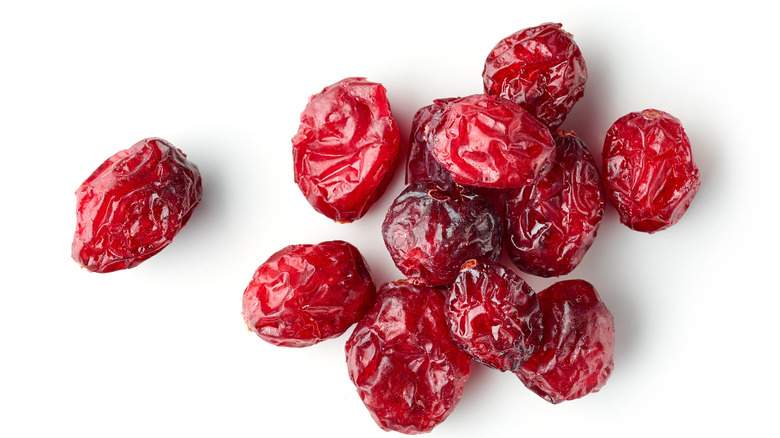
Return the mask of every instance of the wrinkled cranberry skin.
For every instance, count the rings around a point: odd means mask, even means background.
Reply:
[[[386,247],[399,270],[412,282],[436,286],[449,286],[457,276],[463,263],[472,258],[494,260],[500,258],[502,233],[500,219],[494,207],[486,200],[467,188],[453,184],[420,180],[409,185],[394,201],[388,210],[382,226],[382,233]]]
[[[548,401],[555,404],[563,401],[577,399],[601,389],[609,377],[614,367],[613,361],[615,337],[614,321],[612,315],[600,298],[594,287],[584,280],[568,280],[558,282],[537,294],[542,311],[544,332],[540,350],[518,369],[516,374],[527,387]]]
[[[520,187],[537,181],[546,173],[552,163],[555,147],[552,137],[548,129],[528,112],[513,102],[499,97],[478,94],[461,98],[449,103],[440,115],[433,118],[429,125],[428,139],[433,157],[452,174],[452,178],[456,183],[467,186],[502,189]]]
[[[368,267],[357,248],[345,241],[329,241],[316,244],[291,245],[274,254],[257,269],[243,296],[242,309],[248,327],[262,339],[274,345],[293,347],[306,347],[342,334],[365,314],[373,303],[376,292]]]
[[[584,143],[576,136],[570,133],[555,133],[556,157],[553,167],[538,184],[508,191],[504,217],[505,243],[509,256],[517,267],[525,272],[544,277],[560,276],[571,272],[580,262],[594,241],[605,209],[606,195],[594,158]]]
[[[437,289],[401,281],[385,284],[380,288],[375,305],[357,325],[346,344],[346,358],[349,375],[361,399],[378,425],[385,430],[411,434],[429,432],[449,415],[459,401],[470,373],[471,358],[450,339],[444,316],[444,297]]]
[[[522,106],[553,130],[560,126],[576,102],[583,96],[587,77],[587,68],[582,53],[570,34],[564,31],[560,23],[547,23],[522,30],[501,40],[493,49],[487,57],[483,72],[483,81],[485,93],[510,99]]]
[[[300,127],[292,140],[293,146],[294,180],[308,201],[316,211],[338,222],[350,222],[361,218],[386,189],[398,165],[400,146],[399,132],[392,115],[385,88],[380,84],[367,81],[363,78],[348,78],[327,87],[320,93],[311,97],[300,117]]]
[[[406,177],[405,182],[409,184],[422,179],[433,181],[452,182],[452,177],[449,171],[436,161],[431,154],[428,139],[428,133],[431,122],[441,114],[449,103],[457,98],[434,99],[433,104],[423,107],[416,112],[412,119],[409,150],[407,158]]]
[[[541,341],[542,333],[542,316],[538,299],[529,285],[519,276],[499,263],[483,261],[471,260],[464,264],[450,291],[445,309],[445,314],[452,336],[456,343],[474,359],[488,366],[504,371],[515,371],[524,362],[536,352]]]
[[[187,159],[185,154],[164,140],[157,138],[147,138],[115,154],[99,166],[76,190],[77,206],[77,224],[72,245],[72,258],[89,271],[103,273],[132,268],[164,249],[187,222],[202,197],[202,181],[198,167]]]
[[[678,222],[688,208],[700,185],[699,171],[693,160],[690,143],[679,119],[665,112],[653,109],[648,109],[641,112],[632,112],[618,119],[608,130],[603,150],[603,161],[604,183],[609,197],[619,213],[621,222],[630,228],[638,231],[651,233],[665,229]]]

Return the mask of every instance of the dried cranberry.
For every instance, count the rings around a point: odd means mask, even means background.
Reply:
[[[449,171],[456,183],[468,186],[492,188],[507,188],[520,187],[536,181],[548,170],[553,158],[555,146],[549,130],[528,112],[513,102],[502,98],[483,95],[472,95],[452,101],[438,117],[434,117],[429,125],[428,139],[433,157]]]
[[[137,143],[130,148],[117,153],[100,165],[77,189],[77,225],[72,245],[72,258],[90,271],[104,273],[134,267],[156,254],[168,245],[179,231],[187,222],[202,196],[202,182],[198,167],[189,161],[181,151],[164,140],[157,138],[148,138]]]
[[[249,328],[262,339],[272,344],[291,347],[305,347],[342,334],[363,316],[373,303],[375,296],[375,287],[366,263],[356,247],[344,241],[329,241],[317,244],[291,245],[274,254],[257,269],[243,296],[243,314]]]
[[[593,242],[605,209],[606,196],[596,163],[586,145],[572,133],[558,133],[554,136],[556,141],[556,158],[553,167],[538,184],[508,191],[505,215],[505,241],[509,256],[518,268],[526,272],[544,277],[559,276],[569,273],[578,265]]]
[[[327,87],[320,93],[312,97],[300,117],[301,122],[297,133],[292,140],[293,146],[294,178],[302,192],[315,210],[338,222],[349,222],[359,219],[382,194],[392,178],[398,164],[400,145],[399,131],[392,116],[385,88],[380,84],[367,81],[363,78],[348,78]]]
[[[535,293],[523,279],[512,271],[497,263],[484,261],[470,260],[464,264],[451,289],[445,311],[451,334],[456,343],[479,362],[502,371],[514,371],[524,362],[536,352],[542,337],[542,318],[538,299]]]
[[[679,120],[666,112],[653,109],[648,109],[641,112],[632,112],[618,119],[607,132],[603,152],[604,183],[609,196],[619,213],[621,222],[634,230],[650,233],[664,229],[678,222],[689,206],[700,185],[699,171],[693,160],[689,140]]]
[[[587,77],[587,68],[580,50],[570,34],[564,31],[560,23],[547,23],[519,31],[501,40],[491,51],[486,60],[483,72],[484,93],[510,99],[522,106],[552,129],[556,129],[563,121],[574,105],[583,95]]]
[[[473,258],[498,259],[501,252],[501,222],[495,209],[490,203],[467,188],[453,184],[420,180],[408,186],[390,206],[382,226],[382,232],[385,244],[399,270],[412,281],[432,285],[450,285],[458,274],[462,263]]]
[[[432,120],[441,114],[448,104],[456,98],[436,99],[433,104],[423,107],[415,113],[412,122],[408,157],[407,157],[406,180],[407,184],[423,179],[434,181],[452,182],[452,177],[450,172],[434,159],[430,151],[430,145],[428,141],[428,133]]]
[[[460,399],[470,373],[471,359],[450,339],[444,316],[444,297],[437,289],[403,282],[387,283],[380,288],[375,305],[357,325],[346,344],[346,358],[349,375],[361,399],[381,429],[411,434],[429,432],[450,414]]]
[[[605,384],[614,367],[613,358],[615,329],[612,315],[600,298],[594,287],[584,280],[568,280],[559,282],[538,293],[538,297],[543,317],[543,336],[540,350],[518,369],[517,375],[526,386],[545,399],[552,403],[576,399],[597,391]]]

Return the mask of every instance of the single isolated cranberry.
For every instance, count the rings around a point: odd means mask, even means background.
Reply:
[[[579,264],[594,240],[605,209],[606,195],[595,160],[585,144],[575,134],[559,132],[554,135],[556,142],[556,155],[553,167],[538,183],[508,192],[504,217],[505,233],[504,239],[509,256],[518,268],[525,272],[544,277],[560,276],[569,273]]]
[[[543,336],[540,349],[517,370],[516,374],[527,387],[546,400],[555,404],[563,401],[577,399],[601,389],[609,377],[614,367],[613,357],[614,353],[615,333],[613,317],[591,284],[583,280],[568,280],[558,282],[537,294],[543,317]]]
[[[528,284],[518,275],[498,263],[485,261],[469,260],[463,266],[450,291],[445,311],[451,334],[456,343],[476,360],[484,364],[502,371],[516,371],[518,367],[537,351],[542,337],[542,316],[537,296]]]
[[[678,222],[688,208],[700,185],[699,171],[693,160],[690,143],[679,119],[665,112],[653,109],[630,113],[617,120],[607,132],[603,152],[603,168],[606,191],[620,215],[621,222],[634,230],[651,233],[665,229]]]
[[[500,258],[502,233],[500,219],[494,207],[486,200],[467,188],[454,184],[420,180],[409,185],[394,201],[388,211],[382,226],[382,232],[385,244],[398,269],[413,282],[436,286],[449,286],[458,274],[463,263],[472,258],[494,260]]]
[[[368,81],[363,78],[348,78],[327,87],[320,93],[312,97],[300,117],[300,125],[297,133],[293,138],[294,179],[305,197],[315,210],[338,222],[350,222],[361,218],[386,189],[396,169],[399,160],[400,140],[399,132],[392,115],[385,88],[380,84]]]
[[[365,314],[373,303],[375,296],[375,287],[366,263],[356,247],[344,241],[329,241],[316,244],[291,245],[274,254],[265,262],[259,266],[243,295],[243,314],[249,329],[271,344],[290,347],[305,347],[342,334]]]
[[[415,114],[412,121],[409,147],[409,151],[407,156],[406,179],[407,184],[423,179],[433,181],[452,182],[452,174],[433,158],[430,151],[430,144],[428,140],[428,132],[432,121],[442,113],[448,104],[457,98],[436,99],[432,104],[419,109]]]
[[[536,182],[548,171],[554,157],[555,145],[548,128],[520,106],[506,99],[480,94],[457,99],[449,103],[438,116],[434,116],[429,125],[428,140],[433,158],[452,174],[452,178],[456,183],[467,186],[504,189],[519,187]]]
[[[72,258],[90,271],[103,273],[132,268],[156,254],[166,247],[189,219],[202,197],[202,181],[198,167],[187,159],[185,154],[166,141],[158,138],[148,138],[138,142],[128,149],[120,151],[101,164],[76,190],[77,206],[76,212],[77,224],[72,245]]]
[[[381,429],[409,434],[429,432],[449,415],[459,401],[470,373],[471,358],[450,339],[444,316],[444,296],[435,288],[400,281],[385,284],[380,288],[375,305],[357,325],[346,344],[346,358],[349,375],[361,399]]]
[[[574,105],[583,95],[587,77],[587,69],[585,61],[579,48],[570,34],[564,31],[560,23],[547,23],[519,31],[501,40],[491,51],[486,60],[483,72],[483,81],[485,94],[504,97],[521,105],[553,130],[560,126]]]

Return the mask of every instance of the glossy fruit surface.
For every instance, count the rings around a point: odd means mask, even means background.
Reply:
[[[471,260],[466,262],[451,288],[445,309],[445,313],[452,336],[456,343],[479,362],[502,371],[514,371],[538,350],[542,335],[542,316],[536,294],[522,278],[499,263],[484,261]]]
[[[554,164],[549,172],[536,184],[508,191],[504,218],[506,247],[510,257],[517,267],[525,272],[544,277],[559,276],[569,273],[579,264],[594,240],[605,209],[606,196],[595,160],[585,144],[572,133],[555,133],[556,155]]]
[[[472,258],[494,260],[500,258],[502,233],[500,219],[494,207],[486,200],[467,188],[451,183],[447,184],[420,180],[409,185],[394,201],[388,210],[382,226],[382,232],[385,244],[398,269],[412,282],[436,286],[449,286],[458,274],[463,263]]]
[[[492,50],[486,60],[483,72],[483,83],[486,94],[508,98],[522,106],[553,130],[561,124],[576,102],[583,96],[587,77],[587,67],[581,52],[571,35],[563,30],[560,23],[546,23],[519,31],[501,40]]]
[[[600,298],[594,287],[584,280],[568,280],[558,282],[537,294],[543,317],[543,336],[540,349],[518,369],[516,374],[527,387],[551,403],[576,399],[597,391],[603,387],[610,375],[614,366],[615,327],[612,315]]]
[[[609,197],[619,213],[621,222],[634,230],[650,233],[665,229],[678,222],[688,208],[700,185],[699,171],[693,160],[690,143],[679,119],[665,112],[653,109],[648,109],[641,112],[630,113],[617,120],[607,132],[603,152],[604,183]]]
[[[344,241],[329,241],[317,244],[291,245],[274,254],[257,269],[243,296],[242,309],[248,327],[262,339],[275,345],[294,347],[305,347],[340,335],[361,318],[373,303],[375,296],[375,287],[366,263],[356,247]]]
[[[157,138],[147,138],[137,143],[130,148],[117,153],[100,165],[77,189],[77,224],[72,245],[72,258],[90,271],[103,273],[132,268],[164,249],[187,222],[202,196],[202,182],[198,167],[189,161],[181,151],[164,140]]]
[[[405,282],[393,282],[381,286],[375,305],[356,327],[346,344],[346,358],[349,375],[361,399],[381,429],[411,434],[429,432],[450,414],[460,399],[470,373],[471,358],[450,339],[444,316],[444,297],[437,289]]]
[[[392,115],[385,88],[380,84],[368,81],[363,78],[348,78],[327,87],[320,93],[311,97],[300,117],[300,125],[297,133],[292,140],[293,147],[294,179],[305,197],[315,210],[338,222],[349,222],[359,219],[382,194],[392,178],[399,160],[400,140],[399,132]]]
[[[455,98],[436,99],[432,104],[421,108],[415,114],[412,121],[408,157],[407,155],[406,184],[422,179],[433,181],[452,182],[452,177],[449,171],[436,161],[431,154],[428,133],[431,124]]]

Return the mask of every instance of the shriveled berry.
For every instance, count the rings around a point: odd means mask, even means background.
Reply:
[[[77,224],[72,245],[72,258],[90,271],[103,273],[132,268],[164,249],[189,219],[202,197],[202,182],[198,167],[187,159],[185,154],[164,140],[157,138],[147,138],[115,154],[99,166],[77,189]]]
[[[435,286],[450,285],[458,274],[462,264],[472,258],[497,260],[501,253],[501,223],[495,208],[486,200],[467,188],[453,184],[420,180],[409,185],[394,201],[388,211],[382,226],[382,232],[385,244],[398,269],[411,281]]]
[[[456,343],[479,362],[502,371],[515,371],[524,362],[535,353],[539,346],[542,334],[542,317],[537,296],[528,284],[519,276],[499,263],[484,261],[470,260],[464,264],[451,289],[445,309],[445,313],[452,336]]]
[[[429,432],[449,415],[459,401],[470,373],[471,359],[450,339],[444,316],[444,297],[437,289],[401,281],[385,284],[380,288],[375,305],[357,325],[346,344],[346,358],[349,375],[361,399],[381,429],[411,434]]]
[[[587,77],[587,69],[585,61],[579,48],[570,34],[564,31],[560,23],[544,23],[544,24],[519,31],[501,40],[492,50],[486,60],[483,72],[483,83],[486,94],[508,98],[522,106],[554,130],[562,123],[574,105],[583,95]]]
[[[361,218],[386,189],[397,167],[400,147],[400,138],[398,129],[392,115],[385,88],[380,84],[368,81],[363,78],[348,78],[327,87],[320,93],[311,97],[300,118],[300,125],[297,133],[292,140],[293,146],[294,178],[303,194],[316,211],[338,222],[350,222]]]
[[[508,191],[504,218],[506,247],[510,257],[517,267],[525,272],[544,277],[559,276],[571,272],[580,262],[595,239],[605,208],[606,196],[595,160],[585,144],[575,134],[558,132],[554,136],[556,143],[556,157],[553,167],[537,184]]]
[[[540,396],[552,403],[576,399],[597,391],[604,386],[614,367],[613,357],[615,340],[615,331],[613,317],[591,284],[583,280],[568,280],[558,282],[537,294],[543,317],[543,337],[540,349],[518,369],[516,374],[525,385]]]
[[[291,347],[305,347],[342,334],[365,314],[375,299],[375,287],[366,263],[356,247],[346,242],[337,240],[315,244],[291,245],[274,254],[265,262],[259,266],[243,295],[243,314],[249,328],[262,339],[275,345]]]
[[[428,132],[432,121],[441,114],[448,104],[456,98],[436,99],[432,104],[419,109],[415,114],[412,121],[408,157],[407,155],[406,184],[422,179],[434,181],[452,182],[451,173],[435,160],[431,154],[428,139]]]
[[[690,143],[679,119],[665,112],[653,109],[648,109],[641,112],[632,112],[618,119],[607,132],[603,152],[604,183],[609,197],[619,213],[621,222],[634,230],[651,233],[664,229],[678,222],[688,208],[700,185],[699,171],[693,160]]]
[[[461,185],[490,188],[510,188],[519,187],[538,181],[547,171],[552,163],[555,146],[549,130],[528,112],[513,102],[499,97],[478,94],[458,99],[449,103],[440,115],[433,118],[429,125],[428,139],[433,157],[452,174],[453,181]]]

